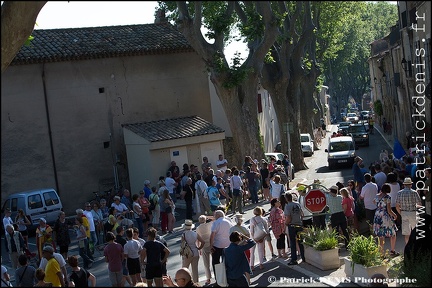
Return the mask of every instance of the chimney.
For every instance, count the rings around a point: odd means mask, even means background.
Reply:
[[[155,19],[154,23],[157,24],[166,23],[168,22],[166,17],[165,14],[165,10],[162,8],[160,9],[156,12]]]

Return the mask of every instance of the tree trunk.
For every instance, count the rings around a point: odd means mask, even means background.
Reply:
[[[15,57],[21,48],[25,43],[33,31],[36,19],[40,11],[46,3],[48,1],[4,1],[1,6],[1,72],[3,73]]]
[[[237,86],[236,88],[228,89],[224,87],[223,83],[219,77],[213,77],[218,73],[212,72],[210,78],[214,85],[225,112],[230,125],[231,130],[234,136],[233,138],[236,152],[238,156],[237,159],[232,159],[231,162],[237,165],[241,165],[245,156],[249,155],[254,159],[260,159],[264,158],[264,151],[262,143],[260,141],[260,135],[259,124],[257,114],[257,86],[258,80],[256,75],[252,73],[244,80],[242,84]]]

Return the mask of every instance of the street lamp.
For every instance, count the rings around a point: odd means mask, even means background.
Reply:
[[[408,76],[407,74],[411,75],[411,61],[407,61],[404,57],[401,62],[402,69],[405,71],[406,76]]]

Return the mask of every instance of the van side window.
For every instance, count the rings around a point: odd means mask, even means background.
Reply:
[[[18,208],[18,198],[12,198],[11,203],[11,212],[17,212]]]
[[[29,209],[33,209],[42,208],[43,206],[42,200],[40,196],[41,195],[35,194],[37,195],[33,195],[29,196],[29,202],[28,200]]]
[[[55,205],[59,203],[59,200],[55,192],[53,191],[48,191],[50,192],[43,193],[43,195],[45,203],[46,206],[50,206]]]

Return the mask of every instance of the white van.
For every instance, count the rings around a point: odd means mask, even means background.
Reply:
[[[341,136],[337,137],[330,138],[328,148],[324,151],[328,153],[328,165],[329,169],[333,169],[337,166],[348,165],[352,166],[354,162],[356,155],[355,151],[357,148],[353,139],[351,136]]]
[[[314,154],[314,144],[311,135],[308,133],[302,133],[300,134],[301,142],[301,146],[303,154],[311,156]]]
[[[24,213],[29,217],[32,224],[28,229],[34,231],[39,224],[39,218],[45,218],[49,224],[53,224],[57,219],[60,212],[63,208],[60,198],[55,190],[51,188],[46,189],[41,189],[26,191],[10,194],[7,198],[2,208],[2,213],[4,213],[5,209],[9,208],[11,212],[11,217],[14,221],[18,210],[19,209],[23,209]]]

